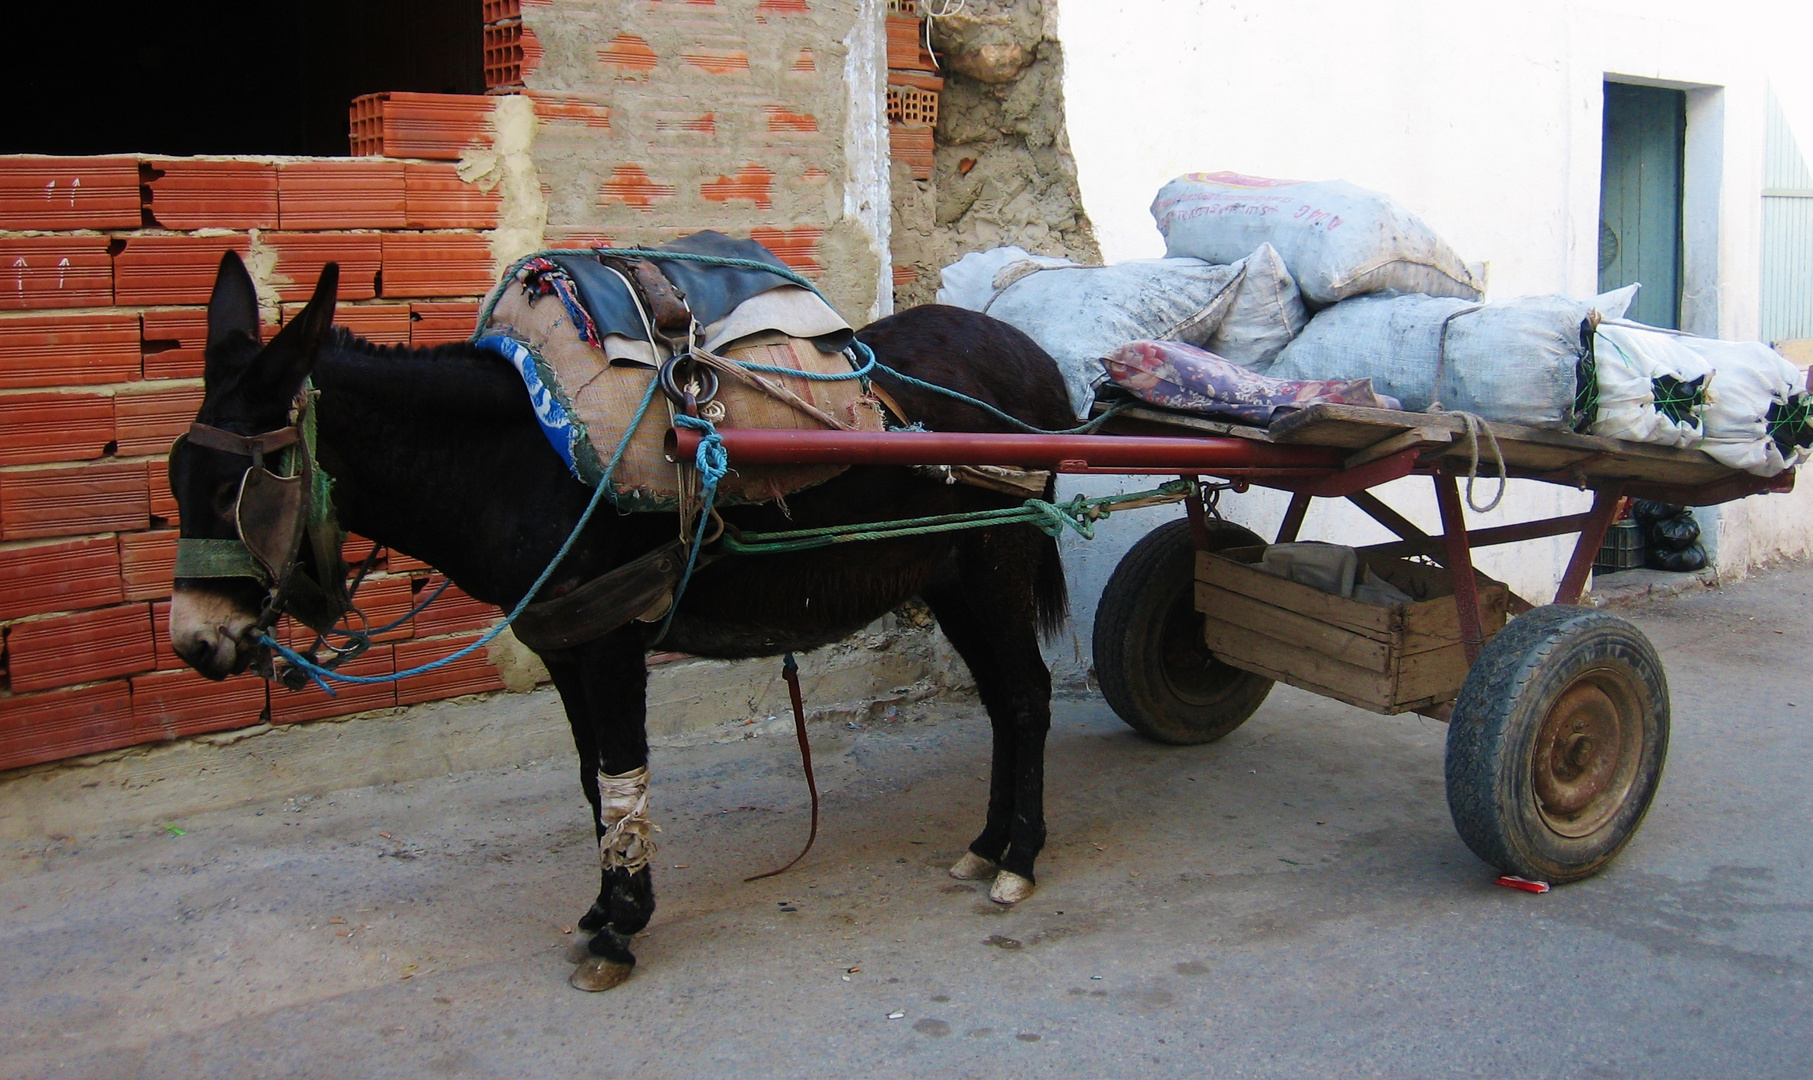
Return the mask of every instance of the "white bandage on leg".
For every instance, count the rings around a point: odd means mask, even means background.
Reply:
[[[606,869],[622,868],[634,874],[651,861],[657,846],[651,835],[659,830],[648,817],[649,773],[645,766],[616,776],[599,773],[600,823],[605,829],[599,841],[601,864]]]

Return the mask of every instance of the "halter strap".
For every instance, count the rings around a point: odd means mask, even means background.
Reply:
[[[302,438],[295,424],[254,436],[245,436],[197,422],[192,424],[188,432],[188,441],[196,445],[259,460],[265,454],[297,444]]]

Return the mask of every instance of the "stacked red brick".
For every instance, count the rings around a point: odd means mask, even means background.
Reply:
[[[489,93],[511,93],[524,88],[526,76],[532,73],[539,64],[542,54],[541,45],[532,30],[524,24],[522,17],[522,0],[482,0],[483,36],[483,69],[487,88]]]
[[[888,69],[887,102],[891,156],[908,165],[915,179],[929,179],[933,170],[934,129],[937,121],[938,99],[944,83],[937,73],[937,64],[925,44],[925,31],[916,0],[889,0],[886,18],[886,41]]]
[[[461,181],[451,164],[418,160],[74,158],[0,157],[0,505],[0,769],[271,720],[285,723],[499,687],[482,653],[430,675],[328,697],[318,689],[270,694],[250,675],[212,684],[180,666],[165,637],[178,514],[165,479],[167,447],[189,423],[200,400],[206,302],[220,255],[230,248],[250,257],[273,322],[293,313],[329,259],[342,264],[339,322],[375,342],[426,344],[465,338],[494,271],[485,230],[496,227],[497,198]],[[353,667],[360,672],[390,672],[443,654],[492,621],[496,612],[451,590],[429,612],[398,629]],[[400,615],[433,576],[428,567],[398,558],[365,585],[360,596],[374,625]]]

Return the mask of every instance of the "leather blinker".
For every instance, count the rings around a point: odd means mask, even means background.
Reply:
[[[237,525],[241,540],[256,559],[270,572],[272,580],[281,580],[299,552],[305,526],[304,477],[278,477],[260,466],[248,469],[242,481],[236,508]]]

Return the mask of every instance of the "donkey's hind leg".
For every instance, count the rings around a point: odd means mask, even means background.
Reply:
[[[604,839],[611,793],[601,790],[601,780],[617,780],[617,802],[634,801],[635,790],[646,790],[647,743],[644,723],[646,675],[640,631],[627,627],[601,640],[549,659],[549,671],[562,697],[580,757],[582,788],[591,807],[595,836]],[[579,989],[606,990],[627,979],[636,962],[629,941],[646,926],[655,908],[650,868],[633,857],[628,865],[602,865],[600,894],[577,924],[583,936],[568,956],[577,966],[569,981]]]
[[[1050,722],[1050,675],[1039,649],[1040,603],[1037,592],[1048,558],[1055,564],[1056,550],[1045,550],[1053,541],[1028,527],[983,530],[959,540],[954,572],[943,574],[923,594],[944,632],[970,669],[993,729],[993,755],[987,816],[983,830],[952,870],[953,877],[976,879],[994,875],[991,899],[1010,905],[1032,894],[1035,861],[1047,837],[1043,814],[1044,749]]]

